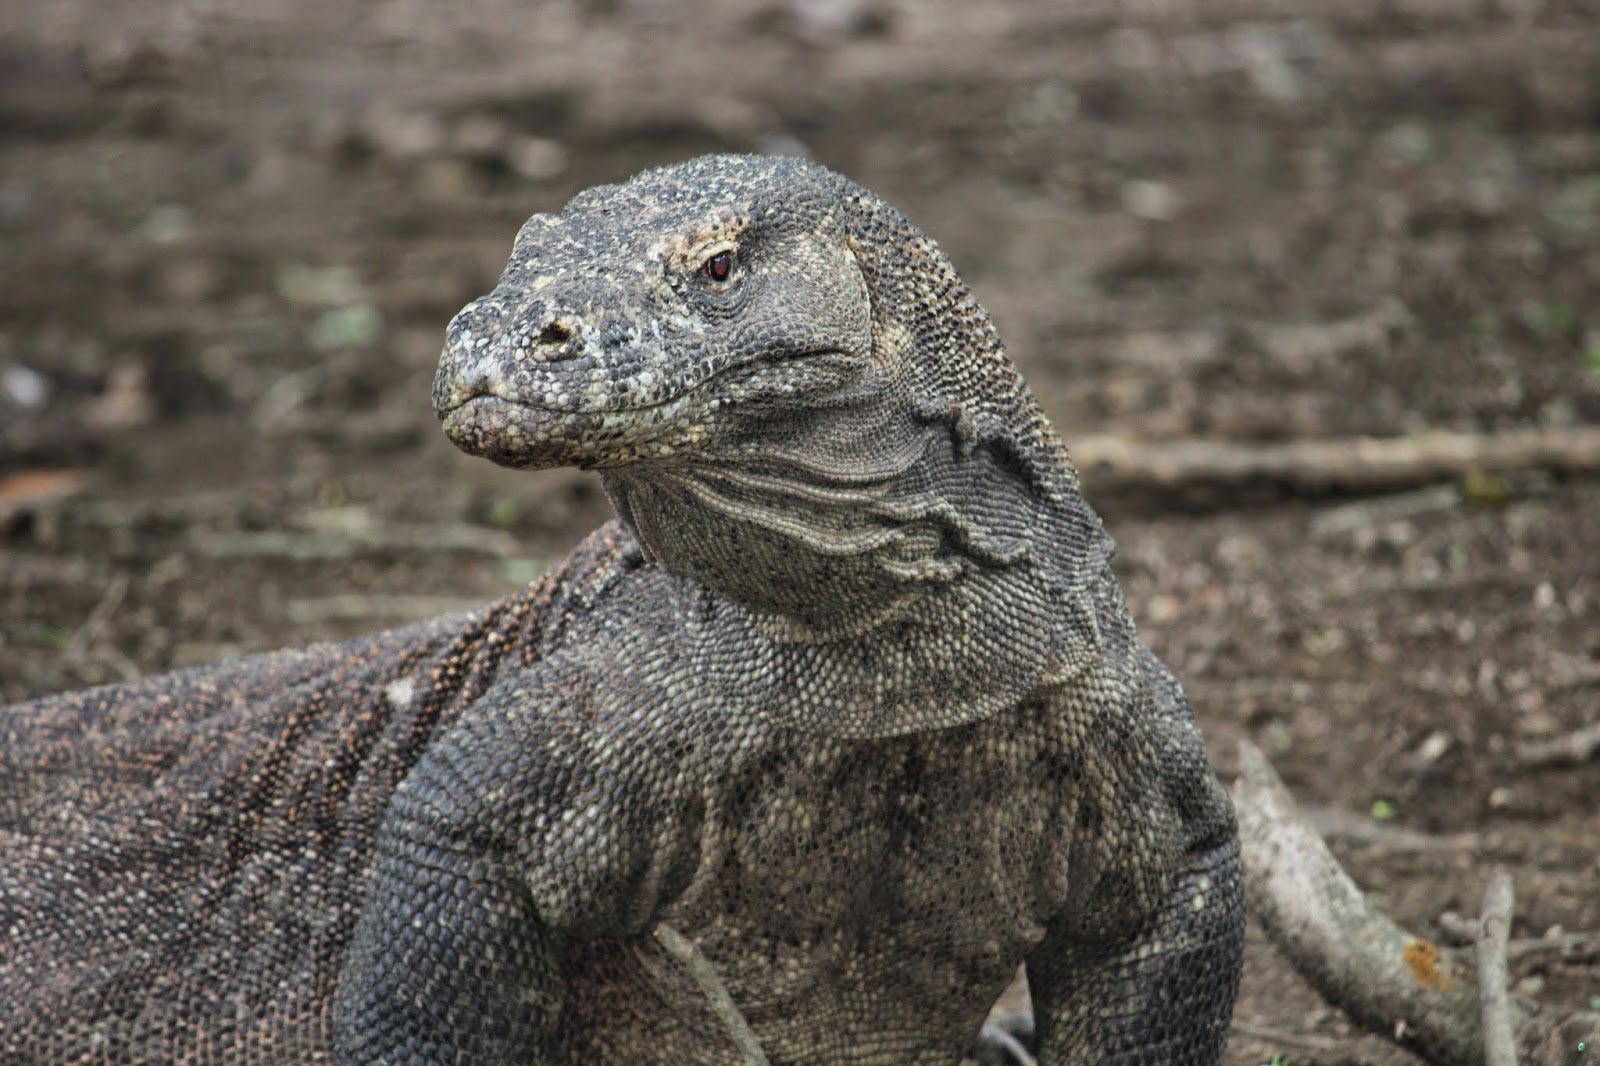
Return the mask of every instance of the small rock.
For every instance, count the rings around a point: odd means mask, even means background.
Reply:
[[[415,160],[436,156],[441,152],[447,140],[446,128],[435,115],[422,112],[406,112],[379,110],[369,115],[361,126],[360,135],[375,152],[397,160]]]
[[[1048,79],[1036,85],[1021,97],[1007,112],[1008,125],[1016,132],[1039,132],[1057,135],[1078,113],[1081,104],[1077,95],[1069,84],[1059,79]]]
[[[569,167],[569,155],[563,145],[553,139],[530,136],[519,136],[512,141],[505,151],[505,162],[513,172],[529,180],[542,181],[559,177]]]
[[[10,402],[24,409],[36,409],[42,407],[49,399],[53,390],[50,380],[23,364],[7,364],[0,367],[0,390]]]
[[[156,282],[163,294],[176,303],[185,304],[199,304],[218,295],[224,288],[224,279],[214,263],[206,258],[193,255],[184,255],[161,263],[155,273]]]
[[[1426,126],[1413,122],[1404,122],[1392,127],[1379,137],[1379,148],[1392,165],[1410,165],[1422,162],[1431,154],[1433,147],[1432,134]]]
[[[145,367],[139,363],[121,362],[111,370],[105,392],[85,405],[83,412],[83,422],[93,428],[104,430],[126,429],[146,425],[155,419],[156,405],[148,389],[148,377]]]
[[[354,270],[344,265],[319,265],[289,262],[279,266],[276,278],[279,294],[290,303],[305,306],[340,306],[350,304],[360,300],[361,286]]]
[[[1442,731],[1433,731],[1418,747],[1409,758],[1408,763],[1413,770],[1427,769],[1449,751],[1453,744],[1453,737]]]
[[[892,27],[892,14],[886,5],[868,0],[790,0],[788,8],[791,21],[800,36],[817,43],[824,43],[843,38],[855,38],[886,35]]]
[[[1515,732],[1524,737],[1546,737],[1555,735],[1560,729],[1560,721],[1545,708],[1545,701],[1541,693],[1535,691],[1519,695],[1514,701],[1514,706],[1518,712],[1514,720]]]
[[[191,209],[179,204],[167,203],[158,205],[151,210],[134,230],[133,237],[157,245],[169,245],[179,243],[189,237],[194,229]]]
[[[756,139],[756,147],[760,154],[801,158],[811,158],[812,152],[808,145],[796,136],[782,131],[773,131],[758,135]]]
[[[447,201],[470,199],[478,194],[480,184],[471,163],[462,159],[446,158],[437,158],[426,161],[417,172],[416,179],[419,194],[426,198]]]
[[[1151,598],[1148,606],[1147,617],[1153,624],[1164,624],[1178,618],[1182,612],[1182,603],[1177,597],[1169,595],[1158,595]]]
[[[314,349],[325,352],[343,348],[358,347],[370,344],[378,337],[383,325],[381,315],[376,308],[368,304],[355,304],[325,311],[314,320],[307,339]]]
[[[476,114],[464,116],[452,131],[451,146],[456,153],[466,158],[482,161],[500,159],[511,141],[510,133],[504,122],[487,115]]]
[[[1181,205],[1179,194],[1169,184],[1148,180],[1132,180],[1122,185],[1121,196],[1124,209],[1135,217],[1150,221],[1170,221],[1177,215]]]

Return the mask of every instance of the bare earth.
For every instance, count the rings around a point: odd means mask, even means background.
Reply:
[[[706,3],[470,4],[18,0],[0,15],[0,701],[385,627],[497,597],[528,580],[606,515],[595,481],[574,471],[519,475],[455,453],[434,427],[427,395],[446,319],[496,277],[518,224],[584,186],[711,150],[804,152],[879,191],[942,242],[989,308],[1063,434],[1254,441],[1600,424],[1600,10],[1579,0],[1390,0],[1332,5],[1300,0],[1045,4]],[[1516,873],[1515,939],[1600,930],[1600,762],[1536,769],[1517,760],[1519,747],[1600,721],[1600,482],[1529,475],[1471,479],[1386,498],[1308,498],[1256,489],[1206,498],[1096,493],[1093,469],[1086,484],[1120,543],[1119,572],[1147,639],[1185,680],[1224,775],[1241,737],[1264,747],[1301,801],[1318,811],[1350,871],[1406,926],[1436,936],[1442,911],[1475,914],[1491,864]],[[1349,1029],[1252,933],[1233,1061],[1320,1064],[1414,1061]],[[1512,983],[1548,1002],[1576,1006],[1600,995],[1600,942],[1517,955]]]

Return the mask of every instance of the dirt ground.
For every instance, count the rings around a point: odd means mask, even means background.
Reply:
[[[1600,424],[1600,10],[1579,0],[1156,0],[1046,4],[613,0],[525,5],[509,3],[12,0],[0,18],[0,702],[395,624],[491,599],[527,581],[608,514],[590,475],[510,473],[455,453],[434,426],[427,395],[445,321],[494,281],[518,224],[584,186],[711,150],[804,152],[879,191],[942,242],[987,305],[1062,433],[1251,441]],[[1492,864],[1515,871],[1517,939],[1600,930],[1600,762],[1535,769],[1517,758],[1524,745],[1600,721],[1600,482],[1529,474],[1424,487],[1390,498],[1096,496],[1092,469],[1087,488],[1120,542],[1119,570],[1144,635],[1187,683],[1221,772],[1231,777],[1240,737],[1263,746],[1361,884],[1410,929],[1438,936],[1442,912],[1475,915]],[[1412,1062],[1380,1040],[1354,1036],[1252,930],[1233,1062],[1312,1064]],[[1521,991],[1569,1008],[1600,998],[1600,943],[1520,952],[1512,979]]]

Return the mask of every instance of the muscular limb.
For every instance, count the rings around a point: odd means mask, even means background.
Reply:
[[[340,1062],[550,1062],[562,1007],[561,986],[555,963],[555,935],[541,924],[528,889],[509,863],[478,839],[474,841],[439,813],[440,787],[424,778],[408,780],[396,799],[379,841],[368,894],[341,979],[336,1020],[337,1057]]]
[[[1240,973],[1244,934],[1243,895],[1237,847],[1232,841],[1192,857],[1174,880],[1165,903],[1134,936],[1112,943],[1091,943],[1053,931],[1026,960],[1042,1063],[1167,1064],[1171,1066],[1208,1066],[1222,1062]]]
[[[341,1062],[546,1062],[565,1057],[574,1018],[563,1014],[568,938],[633,938],[649,930],[667,862],[656,848],[672,834],[659,831],[675,808],[651,788],[676,777],[676,766],[660,750],[674,737],[629,734],[585,668],[588,662],[557,655],[480,698],[473,714],[439,737],[396,792],[378,839],[365,898],[340,981],[334,1033]],[[584,647],[600,665],[640,660],[640,653],[590,645]],[[633,686],[629,699],[662,699]],[[630,684],[613,668],[610,683]]]

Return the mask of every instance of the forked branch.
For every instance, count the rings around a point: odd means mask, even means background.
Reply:
[[[1445,948],[1402,929],[1373,905],[1338,864],[1259,749],[1243,741],[1234,799],[1238,812],[1249,909],[1277,947],[1326,1000],[1340,1007],[1363,1028],[1391,1039],[1438,1066],[1478,1066],[1499,1061],[1486,1058],[1485,1015],[1476,968],[1468,951]],[[1584,1011],[1563,1014],[1509,995],[1492,1006],[1490,1025],[1508,1022],[1517,1046],[1529,1052],[1533,1063],[1583,1062],[1579,1044],[1600,1039],[1600,1014]],[[1499,919],[1500,897],[1492,893],[1491,923]],[[1509,898],[1504,899],[1504,924],[1509,925]]]

